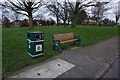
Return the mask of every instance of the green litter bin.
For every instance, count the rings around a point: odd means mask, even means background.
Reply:
[[[30,32],[27,32],[27,42],[28,54],[32,57],[36,57],[42,55],[44,55],[44,33],[39,31],[34,31]]]

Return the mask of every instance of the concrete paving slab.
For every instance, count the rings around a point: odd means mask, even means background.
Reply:
[[[75,66],[75,65],[72,64],[61,59],[57,59],[52,61],[51,61],[42,65],[40,65],[36,67],[26,71],[20,73],[16,75],[9,77],[12,78],[55,78],[65,72],[69,70]]]
[[[70,70],[59,76],[56,78],[90,78],[90,77],[94,78],[94,76],[88,73],[88,71],[81,68],[77,66],[74,68],[73,68]]]
[[[93,60],[92,60],[89,58],[85,56],[78,56],[76,53],[75,55],[77,56],[70,56],[72,57],[68,56],[70,57],[66,56],[61,57],[61,59],[63,59],[71,63],[77,65],[75,66],[79,66],[79,67],[88,71],[88,70],[93,73],[97,72],[100,68],[104,66],[104,63],[99,63]],[[72,59],[71,60],[71,58],[72,58]]]
[[[71,78],[72,78],[73,74],[75,78],[94,78],[98,70],[105,66],[103,63],[99,63],[88,58],[89,57],[82,56],[78,56],[76,53],[76,56],[71,56],[73,55],[69,56],[71,55],[65,56],[61,56],[60,58],[71,63],[76,65],[74,68],[66,72],[61,75],[60,74],[60,78],[66,77],[65,78],[67,77],[68,79],[68,77]]]

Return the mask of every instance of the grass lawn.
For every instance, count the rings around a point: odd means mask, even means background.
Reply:
[[[80,34],[82,37],[82,47],[97,43],[98,42],[102,41],[117,35],[118,33],[118,28],[116,27],[108,27],[90,26],[77,26],[76,28],[72,28],[69,26],[64,27],[62,26],[43,26],[39,27],[35,27],[35,29],[31,31],[39,31],[44,32],[44,40],[45,38],[44,47],[44,51],[45,55],[44,57],[40,57],[35,59],[28,56],[27,51],[27,31],[29,31],[28,27],[12,28],[3,28],[2,31],[2,63],[3,61],[2,68],[3,76],[9,75],[11,73],[17,70],[24,68],[26,66],[32,65],[40,62],[52,57],[56,55],[58,55],[59,52],[52,49],[53,45],[52,44],[52,34],[66,33],[71,32],[75,32],[75,34],[79,36]],[[68,46],[73,46],[72,42],[70,43],[69,43],[62,45],[63,51],[71,47]]]

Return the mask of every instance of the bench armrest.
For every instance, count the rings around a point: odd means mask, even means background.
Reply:
[[[82,37],[80,36],[75,36],[78,37]]]
[[[75,36],[75,39],[81,39],[81,36]]]
[[[54,40],[54,43],[60,43],[62,41],[60,40]]]
[[[62,41],[60,40],[54,40],[57,41]]]
[[[61,42],[61,40],[60,40],[56,40],[54,41]]]

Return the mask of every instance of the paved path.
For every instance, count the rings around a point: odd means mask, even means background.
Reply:
[[[22,72],[25,72],[27,70],[33,69],[33,68],[44,64],[52,61],[58,59],[58,58],[68,62],[76,66],[67,71],[55,77],[56,78],[94,78],[99,75],[102,70],[102,68],[104,68],[108,66],[110,66],[106,63],[117,53],[118,53],[118,37],[114,37],[114,38],[109,39],[102,42],[97,43],[97,44],[82,48],[73,49],[64,51],[63,49],[63,53],[59,55],[45,61],[41,63],[37,64],[36,65],[27,67],[19,71],[14,73],[11,75],[10,76],[16,75],[20,76],[21,71]],[[30,75],[26,76],[29,77],[29,76]],[[27,74],[29,74],[28,72]],[[32,77],[31,75],[30,77]],[[38,76],[37,78],[39,78]],[[62,64],[61,65],[62,67]]]
[[[109,59],[117,53],[118,53],[118,37],[114,37],[114,38],[109,39],[91,46],[83,48],[79,48],[74,50],[68,51],[64,51],[61,56],[59,56],[60,58],[65,60],[76,65],[76,67],[61,75],[60,74],[59,78],[69,77],[67,78],[94,78],[98,75],[100,74],[101,68],[109,66],[108,65],[107,63]]]
[[[120,75],[118,75],[118,72],[120,74],[120,70],[119,71],[118,66],[120,68],[120,56],[119,59],[118,58],[112,66],[111,64],[110,70],[105,74],[103,78],[117,78],[115,79],[120,78]]]

